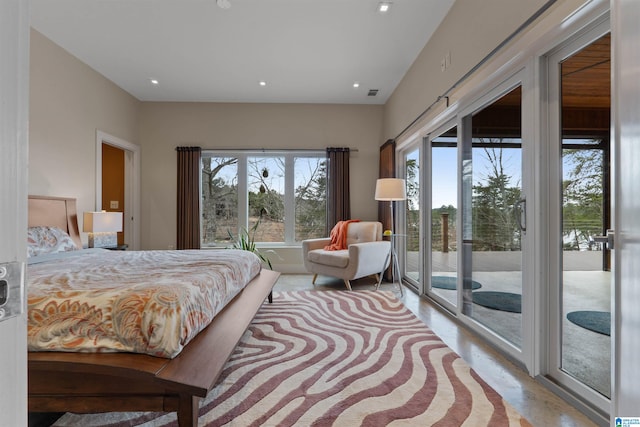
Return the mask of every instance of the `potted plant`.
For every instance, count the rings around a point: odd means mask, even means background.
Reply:
[[[249,229],[242,227],[239,232],[237,238],[234,237],[229,229],[228,234],[232,242],[231,249],[237,249],[249,251],[257,255],[261,261],[267,264],[270,270],[273,270],[272,265],[269,258],[259,251],[255,242],[255,234],[260,223],[263,215],[267,211],[263,207],[255,224]]]

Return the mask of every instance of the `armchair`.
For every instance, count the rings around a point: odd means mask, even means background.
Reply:
[[[332,242],[330,238],[309,239],[302,242],[303,259],[305,267],[309,272],[315,273],[311,282],[315,285],[318,274],[326,275],[343,279],[347,289],[351,290],[350,280],[372,275],[376,276],[376,283],[379,279],[377,274],[386,269],[389,263],[390,242],[382,240],[382,226],[381,222],[364,221],[349,223],[347,230],[347,249],[332,251],[323,249]]]

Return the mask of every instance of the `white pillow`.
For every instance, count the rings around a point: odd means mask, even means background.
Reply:
[[[37,226],[35,227],[29,227],[27,239],[28,249],[27,257],[32,257],[44,254],[77,250],[79,249],[71,237],[64,231],[57,227],[43,226]]]

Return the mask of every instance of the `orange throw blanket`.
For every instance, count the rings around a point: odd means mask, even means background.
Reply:
[[[330,233],[331,242],[330,245],[324,247],[324,249],[329,251],[342,250],[347,249],[347,233],[348,225],[353,222],[358,222],[361,220],[351,220],[339,221],[333,228]]]

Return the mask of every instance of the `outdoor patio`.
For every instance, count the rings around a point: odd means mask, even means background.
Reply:
[[[562,327],[564,332],[562,352],[563,356],[563,370],[606,396],[610,396],[610,378],[611,344],[610,336],[600,334],[576,325],[568,320],[566,314],[579,310],[589,310],[609,312],[611,308],[611,272],[602,271],[602,251],[565,251],[564,255],[563,292],[563,322]],[[473,257],[473,279],[482,285],[481,291],[497,291],[521,294],[521,252],[474,252]],[[518,347],[522,344],[521,328],[522,314],[496,310],[473,304],[473,313],[471,317]],[[455,276],[457,257],[457,252],[433,252],[433,276]],[[418,278],[418,252],[409,252],[407,262],[409,277]],[[452,304],[457,304],[456,290],[433,288],[433,292]]]

